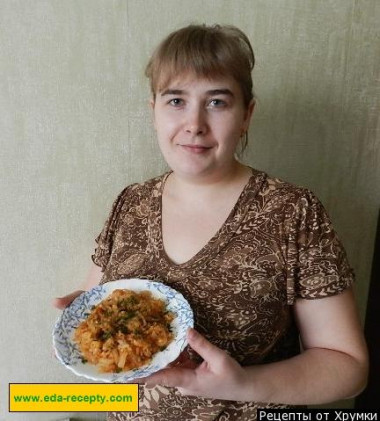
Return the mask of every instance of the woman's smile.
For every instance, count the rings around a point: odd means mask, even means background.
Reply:
[[[205,154],[211,150],[213,148],[212,147],[194,144],[180,144],[177,146],[179,146],[185,151],[194,154]]]

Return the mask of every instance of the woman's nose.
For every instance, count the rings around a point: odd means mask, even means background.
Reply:
[[[199,108],[195,108],[188,111],[186,116],[185,129],[186,132],[193,135],[200,135],[205,134],[207,130],[207,126],[206,119],[204,114],[204,110]]]

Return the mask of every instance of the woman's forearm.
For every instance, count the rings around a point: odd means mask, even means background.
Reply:
[[[312,348],[295,357],[279,362],[247,367],[245,369],[246,374],[241,389],[238,394],[241,400],[290,404],[320,404],[352,397],[361,392],[366,385],[368,369],[366,359],[361,361],[347,354],[337,351],[326,349]]]

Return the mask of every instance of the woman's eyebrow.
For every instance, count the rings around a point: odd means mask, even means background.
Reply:
[[[216,89],[208,90],[207,93],[209,95],[227,95],[233,97],[235,97],[234,96],[233,92],[229,89],[225,88],[221,89]]]
[[[162,96],[169,95],[182,95],[186,94],[186,91],[178,89],[167,89],[159,94]]]
[[[226,88],[218,88],[220,89],[215,89],[207,90],[206,93],[208,95],[227,95],[233,97],[235,97],[233,93],[230,89]],[[166,89],[160,94],[161,96],[170,95],[185,95],[189,93],[185,90],[177,89]]]

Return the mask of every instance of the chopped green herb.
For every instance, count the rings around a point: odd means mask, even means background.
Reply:
[[[100,337],[101,340],[105,341],[111,337],[112,337],[113,332],[112,331],[109,331],[101,333],[99,337]]]
[[[130,319],[134,317],[135,317],[136,313],[132,311],[132,312],[127,313],[123,314],[119,317],[119,321],[125,321]]]
[[[119,326],[119,331],[120,331],[124,334],[126,334],[130,333],[128,328],[127,327],[122,325],[123,326]]]

